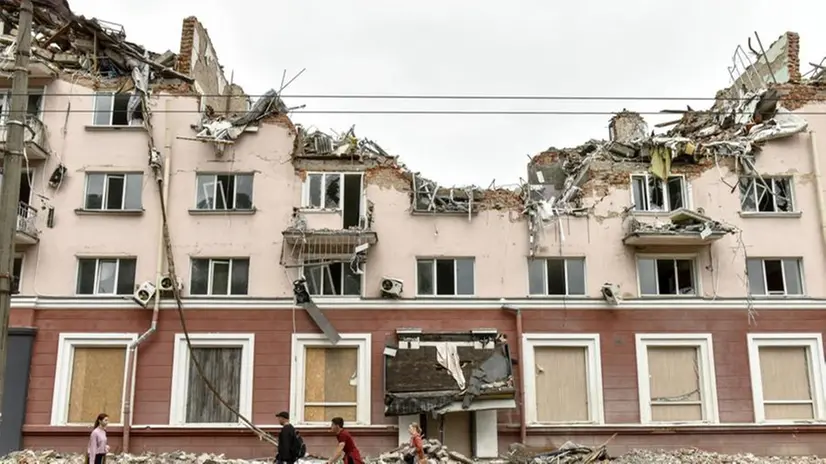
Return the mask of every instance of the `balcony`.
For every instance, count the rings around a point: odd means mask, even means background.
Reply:
[[[631,219],[628,231],[623,240],[624,245],[637,247],[658,246],[669,246],[700,247],[710,245],[729,233],[733,233],[734,229],[699,213],[682,208],[672,212],[669,216],[669,223],[651,223],[643,222],[635,218]]]
[[[30,115],[26,115],[26,126],[24,130],[25,149],[25,153],[29,161],[40,161],[48,159],[49,154],[46,133],[44,124],[36,116]],[[7,135],[10,125],[4,124],[0,126],[0,149],[5,150],[7,141]]]
[[[20,202],[18,209],[17,222],[15,238],[15,246],[27,246],[36,244],[39,240],[39,233],[36,227],[37,210],[24,202]]]

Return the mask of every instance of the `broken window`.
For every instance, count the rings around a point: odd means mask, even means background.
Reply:
[[[83,258],[78,260],[78,272],[76,293],[80,295],[130,295],[134,292],[136,265],[136,258]]]
[[[653,175],[649,174],[643,174],[641,175],[633,175],[631,179],[632,183],[632,191],[635,211],[663,212],[674,211],[681,208],[687,207],[687,188],[685,180],[682,176],[669,176],[666,182]]]
[[[458,258],[454,259],[417,259],[417,296],[446,296],[473,295],[475,290],[474,263],[474,258]]]
[[[310,209],[339,209],[341,202],[341,194],[342,174],[338,173],[315,173],[313,174],[308,174],[303,186],[303,196],[302,207]]]
[[[690,259],[663,259],[642,258],[638,260],[638,274],[640,291],[641,295],[696,295],[694,261]]]
[[[306,279],[308,291],[312,296],[360,296],[362,288],[362,274],[355,272],[351,263],[339,263],[341,262],[319,265],[308,265],[304,267],[304,275]]]
[[[802,260],[795,258],[775,258],[771,259],[749,258],[747,262],[747,270],[750,294],[755,296],[776,295],[803,295]]]
[[[249,271],[249,259],[232,258],[228,259],[216,259],[199,258],[192,259],[190,295],[247,295],[248,291]]]
[[[12,279],[12,294],[20,294],[20,282],[22,273],[23,257],[15,257],[13,262]]]
[[[359,347],[348,346],[340,347],[328,347],[306,346],[304,350],[304,373],[303,416],[304,422],[327,423],[334,417],[342,417],[347,424],[358,420],[359,358]]]
[[[750,346],[750,355],[758,357],[752,360],[757,372],[752,372],[752,382],[754,395],[757,402],[755,414],[758,422],[767,421],[801,421],[822,420],[821,406],[819,403],[823,401],[822,358],[822,345],[818,334],[784,338],[778,335],[749,334]]]
[[[82,342],[71,345],[69,356],[68,402],[66,424],[91,424],[101,411],[107,411],[110,423],[120,423],[124,388],[126,352],[126,346],[100,346],[100,340],[90,340],[89,346]]]
[[[93,125],[98,126],[118,126],[141,125],[143,117],[141,105],[138,100],[138,103],[131,112],[129,103],[133,95],[131,94],[108,92],[96,92],[94,103],[94,108]]]
[[[93,173],[89,173],[86,177],[86,187],[84,209],[108,211],[121,210],[142,210],[142,174],[138,173]]]
[[[585,295],[585,258],[549,258],[545,259],[529,259],[529,295],[549,295],[553,296],[576,295]]]
[[[198,361],[208,381],[215,389],[217,394],[237,410],[240,406],[241,388],[241,377],[243,346],[227,346],[213,347],[196,345],[192,347],[192,354]],[[236,415],[220,402],[216,396],[207,386],[205,381],[201,378],[191,357],[187,357],[188,370],[185,423],[235,423],[239,420]]]
[[[43,108],[43,101],[44,97],[42,89],[29,89],[26,113],[27,117],[33,117],[40,119],[41,112]],[[12,94],[10,90],[0,90],[0,124],[5,124],[8,119]]]
[[[198,174],[196,178],[196,210],[252,210],[253,183],[253,174]]]
[[[741,177],[739,182],[741,199],[741,211],[746,212],[771,213],[776,212],[791,212],[795,211],[792,197],[791,178],[787,177],[765,177],[761,178],[753,177]]]

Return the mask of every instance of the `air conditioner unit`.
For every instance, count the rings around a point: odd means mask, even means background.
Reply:
[[[161,278],[160,283],[160,290],[166,292],[171,292],[176,285],[179,292],[183,290],[183,283],[180,279],[174,280],[170,275],[166,275]]]
[[[383,277],[381,280],[381,291],[383,296],[388,297],[396,298],[400,297],[403,290],[403,280],[387,277]]]
[[[146,307],[155,295],[156,291],[156,287],[151,281],[146,281],[139,285],[137,289],[133,295],[133,300],[141,306]]]
[[[601,293],[604,299],[611,305],[619,305],[621,301],[620,289],[617,285],[610,283],[605,283],[601,288]]]

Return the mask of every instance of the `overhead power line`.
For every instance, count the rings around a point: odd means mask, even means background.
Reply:
[[[389,110],[292,110],[289,114],[351,114],[356,115],[360,114],[397,115],[557,115],[578,116],[601,115],[611,116],[616,115],[619,111],[583,111],[573,110],[569,111],[559,110],[424,110]],[[636,111],[635,113],[641,115],[651,115],[679,117],[686,112],[664,111],[655,112]],[[153,110],[152,114],[165,113],[192,114],[202,114],[203,112],[195,110]],[[722,112],[700,111],[703,113],[723,116],[734,115],[751,115],[753,112]],[[110,114],[111,110],[93,110],[71,109],[70,113],[81,113],[90,114],[102,112]],[[826,111],[794,111],[794,115],[826,115]],[[64,113],[68,110],[52,109],[50,110],[42,110],[43,113]]]

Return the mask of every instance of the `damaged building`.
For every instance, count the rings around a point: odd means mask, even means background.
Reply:
[[[408,440],[407,427],[414,422],[461,454],[480,459],[496,458],[515,442],[542,448],[566,442],[601,443],[613,435],[611,455],[632,447],[694,446],[713,450],[779,454],[826,454],[820,430],[826,416],[820,312],[826,304],[826,288],[818,284],[826,251],[820,153],[826,153],[822,96],[826,74],[822,65],[801,74],[796,33],[765,46],[736,49],[729,84],[709,110],[681,109],[671,123],[654,128],[633,111],[618,111],[605,138],[570,148],[550,148],[531,158],[525,182],[517,187],[445,185],[405,165],[392,149],[350,127],[339,131],[292,124],[281,87],[250,97],[222,67],[205,27],[194,18],[184,18],[177,51],[154,52],[134,43],[116,18],[86,18],[55,2],[36,5],[27,118],[26,171],[20,194],[10,346],[0,454],[17,448],[75,450],[85,447],[90,425],[102,410],[110,415],[109,444],[118,451],[179,449],[240,457],[271,456],[276,412],[288,409],[311,454],[324,454],[330,445],[329,419],[341,416],[364,454],[375,455]],[[7,90],[17,38],[17,6],[5,2],[0,10],[3,84]],[[795,444],[779,450],[774,444],[793,433]]]

